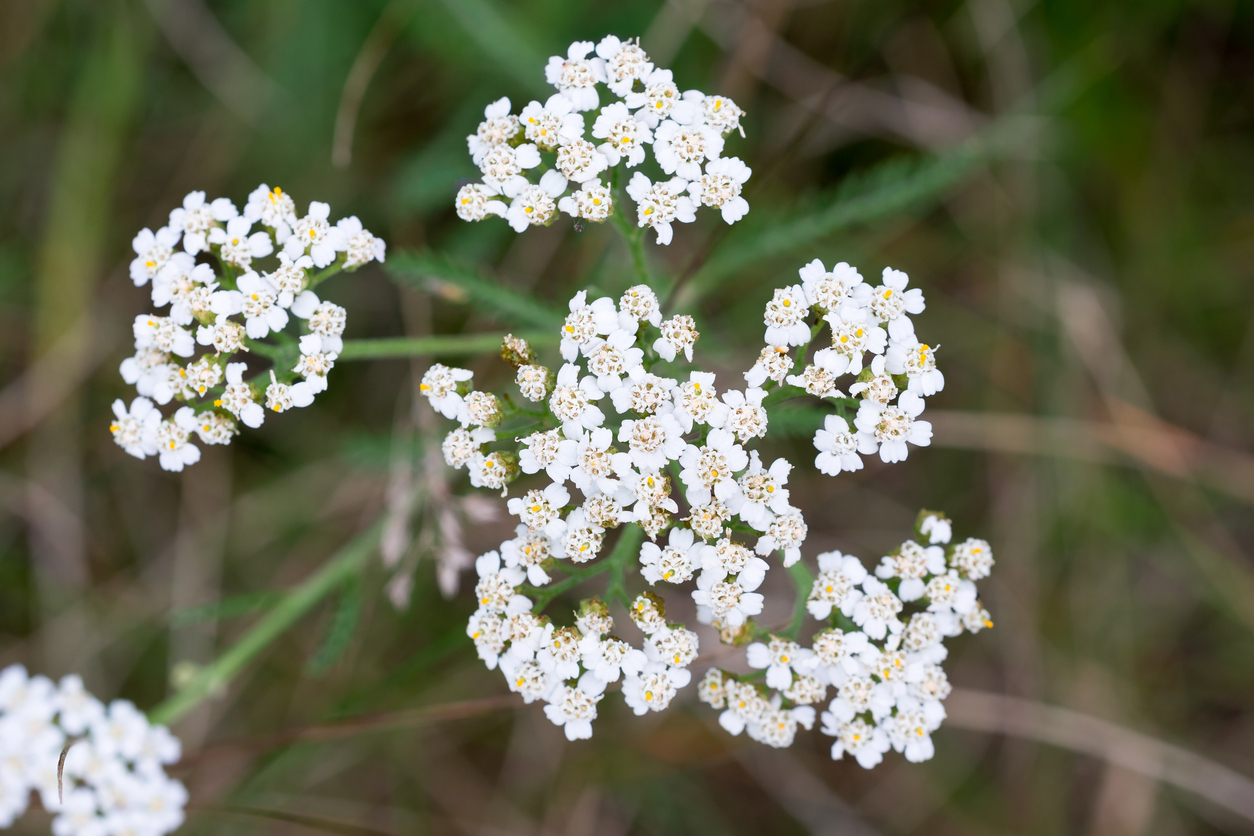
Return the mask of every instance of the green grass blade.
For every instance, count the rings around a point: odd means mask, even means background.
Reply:
[[[319,677],[325,674],[346,651],[357,629],[363,606],[363,600],[360,577],[354,575],[347,580],[343,588],[324,641],[318,651],[308,662],[306,668],[307,675]]]
[[[282,597],[282,593],[267,590],[245,593],[216,601],[184,608],[171,613],[170,622],[172,626],[183,627],[204,622],[233,618],[251,614],[270,607]]]
[[[489,333],[459,334],[409,338],[405,337],[345,340],[342,351],[337,359],[341,361],[364,360],[426,356],[469,356],[497,352],[501,348],[503,333]],[[556,330],[516,334],[534,345],[549,345],[557,342]]]

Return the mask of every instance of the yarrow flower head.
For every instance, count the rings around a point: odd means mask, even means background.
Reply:
[[[166,775],[165,768],[181,759],[181,743],[164,726],[154,725],[131,703],[121,699],[105,705],[86,690],[80,677],[68,674],[57,684],[42,676],[30,676],[22,665],[12,665],[0,672],[0,761],[4,787],[0,794],[0,828],[8,828],[25,813],[32,790],[38,793],[44,809],[53,816],[53,834],[137,833],[158,836],[175,831],[183,822],[188,793],[182,784]]]
[[[121,363],[120,375],[141,394],[127,409],[119,400],[111,432],[119,446],[138,459],[156,455],[163,469],[179,471],[199,460],[201,453],[193,438],[207,444],[228,444],[238,432],[238,422],[255,429],[267,414],[307,405],[327,387],[328,375],[341,351],[346,316],[344,308],[319,298],[312,287],[339,270],[353,271],[370,262],[384,260],[387,246],[352,216],[331,225],[328,204],[314,201],[302,218],[288,193],[262,184],[250,195],[242,213],[227,197],[208,200],[203,192],[191,192],[171,214],[169,224],[155,232],[145,229],[135,239],[131,276],[137,285],[152,284],[152,305],[169,308],[169,315],[143,314],[134,319],[135,355]],[[249,341],[272,340],[265,354],[275,366],[252,379],[244,379],[248,366],[239,355],[249,353]],[[181,401],[172,416],[163,420],[157,406]],[[297,338],[284,332],[295,323],[304,335]]]
[[[544,101],[531,101],[515,114],[507,97],[489,104],[475,133],[467,137],[468,151],[483,180],[460,187],[454,204],[461,220],[480,221],[492,216],[505,217],[516,232],[551,223],[560,211],[579,221],[602,222],[619,210],[619,198],[605,183],[627,181],[617,168],[634,169],[652,158],[668,179],[655,182],[637,170],[625,192],[636,205],[635,224],[655,231],[658,244],[671,243],[674,222],[691,223],[700,207],[716,209],[728,225],[742,219],[750,207],[741,193],[752,171],[740,158],[723,156],[726,139],[733,131],[743,136],[742,111],[730,98],[679,88],[671,71],[657,67],[637,42],[608,35],[599,42],[573,42],[564,56],[552,56],[544,69],[546,79],[557,91]],[[163,252],[157,247],[152,258],[159,259]]]

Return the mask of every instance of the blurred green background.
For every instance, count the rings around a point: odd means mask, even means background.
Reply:
[[[80,671],[95,694],[155,706],[382,512],[388,521],[388,567],[376,556],[241,672],[233,684],[179,723],[192,799],[185,833],[478,833],[1167,834],[1252,832],[1254,824],[1254,560],[1254,290],[1254,5],[1210,2],[682,0],[597,4],[555,0],[8,0],[0,9],[0,660],[54,676]],[[458,179],[476,175],[464,145],[489,100],[545,98],[544,59],[607,33],[634,37],[686,87],[732,96],[748,113],[745,139],[730,137],[727,150],[753,166],[748,219],[729,230],[714,215],[678,229],[671,248],[648,247],[655,271],[680,278],[673,304],[697,316],[704,361],[730,375],[752,363],[764,300],[810,258],[855,263],[869,279],[891,263],[928,295],[919,333],[940,345],[947,387],[928,404],[936,439],[902,464],[831,478],[793,476],[812,531],[806,554],[837,547],[871,561],[901,541],[920,506],[947,510],[959,535],[989,538],[999,561],[983,595],[997,628],[953,642],[947,669],[956,688],[933,762],[913,766],[894,754],[874,772],[827,758],[828,737],[805,733],[783,754],[722,733],[690,689],[672,711],[635,719],[616,696],[604,701],[593,741],[569,745],[535,706],[523,707],[478,661],[463,629],[473,601],[451,593],[459,563],[497,543],[509,526],[495,497],[474,500],[437,462],[442,422],[412,396],[428,358],[341,363],[317,406],[270,421],[178,476],[126,457],[107,434],[109,402],[131,396],[116,367],[130,352],[130,323],[150,302],[126,277],[133,233],[157,225],[194,188],[241,203],[260,181],[358,217],[389,244],[389,261],[327,284],[327,295],[349,308],[348,338],[534,329],[461,282],[466,270],[556,307],[581,286],[616,292],[629,282],[627,252],[608,227],[575,231],[567,220],[518,237],[502,222],[460,223],[451,210]],[[467,361],[480,380],[505,382],[507,367],[489,354]],[[767,447],[807,460],[810,439],[801,427]],[[35,809],[14,830],[47,833],[48,818]]]

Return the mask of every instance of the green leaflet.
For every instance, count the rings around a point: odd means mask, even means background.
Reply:
[[[317,677],[324,675],[344,653],[356,632],[363,606],[362,586],[359,575],[353,575],[348,578],[343,587],[322,645],[306,665],[306,675]]]
[[[213,621],[237,617],[254,613],[261,610],[267,609],[282,597],[282,593],[268,590],[242,594],[199,605],[184,608],[171,613],[169,619],[172,626],[179,627],[189,626],[207,621]]]
[[[563,312],[538,301],[531,296],[501,285],[495,280],[471,266],[460,263],[448,257],[428,252],[421,253],[401,252],[390,258],[386,265],[389,275],[400,283],[425,290],[444,290],[444,295],[458,301],[472,302],[497,314],[504,320],[528,324],[549,329],[556,328],[565,316]]]

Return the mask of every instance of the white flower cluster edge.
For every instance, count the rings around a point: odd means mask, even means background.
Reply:
[[[164,726],[150,725],[146,717],[129,701],[117,700],[106,706],[85,690],[81,677],[68,675],[57,684],[42,676],[30,676],[22,665],[12,665],[0,672],[0,828],[8,828],[26,812],[32,790],[38,793],[44,809],[53,815],[52,832],[57,836],[162,836],[175,830],[183,823],[187,793],[182,783],[167,776],[164,768],[181,758],[181,743]],[[58,766],[64,746],[74,740],[65,758],[62,787],[58,786]]]
[[[526,406],[474,388],[471,371],[433,364],[419,386],[435,410],[460,424],[442,442],[448,465],[467,469],[472,486],[502,491],[523,474],[545,478],[507,503],[518,521],[514,537],[478,559],[477,609],[467,628],[481,659],[527,701],[544,700],[547,714],[572,740],[591,736],[598,703],[611,683],[621,680],[624,699],[637,714],[665,709],[691,678],[688,668],[698,655],[697,634],[668,620],[660,589],[690,583],[699,621],[714,626],[726,644],[750,644],[748,663],[765,670],[770,697],[754,681],[709,673],[700,689],[706,701],[737,701],[722,723],[770,745],[789,745],[799,724],[810,728],[827,687],[838,687],[854,713],[835,701],[823,721],[857,755],[848,735],[863,731],[896,744],[907,725],[925,714],[927,734],[940,722],[936,709],[945,692],[942,637],[981,628],[989,617],[975,598],[973,581],[991,569],[992,551],[982,540],[958,546],[977,556],[945,558],[950,522],[936,513],[920,520],[928,545],[902,545],[872,577],[838,553],[822,554],[809,612],[834,624],[815,648],[805,649],[754,624],[765,603],[759,591],[774,553],[786,568],[799,561],[808,529],[786,486],[794,465],[781,458],[767,464],[749,443],[768,434],[770,396],[829,398],[841,409],[857,405],[856,435],[839,414],[828,415],[816,438],[816,469],[832,475],[862,467],[860,456],[878,452],[885,463],[905,459],[907,443],[927,445],[931,428],[917,418],[923,398],[944,386],[930,347],[918,343],[908,315],[923,312],[923,296],[900,271],[885,270],[882,286],[872,288],[846,263],[827,271],[818,260],[801,269],[802,284],[777,289],[764,309],[767,348],[745,376],[746,388],[718,391],[715,374],[697,369],[665,377],[662,365],[691,363],[698,332],[691,316],[663,317],[657,295],[645,285],[632,286],[617,300],[574,295],[560,333],[561,366],[554,374],[525,341],[507,335],[502,349]],[[556,570],[580,579],[594,574],[610,529],[635,525],[651,539],[628,557],[652,589],[633,596],[614,589],[645,638],[638,648],[616,635],[606,602],[593,597],[581,603],[573,626],[558,627],[542,614]],[[811,660],[829,658],[839,619],[849,619],[847,653],[825,667]],[[808,347],[825,324],[832,330],[832,346],[816,350],[807,366]],[[904,624],[897,617],[905,603],[921,601],[928,611]],[[848,395],[833,388],[836,376],[854,374]],[[932,751],[921,738],[906,754],[916,760]],[[530,433],[513,438],[503,431],[521,420]],[[941,696],[926,702],[918,696],[928,687]],[[883,659],[895,668],[877,673]]]
[[[309,405],[327,386],[327,376],[341,350],[347,311],[313,292],[311,270],[321,270],[321,278],[339,270],[355,270],[371,261],[385,261],[386,243],[366,230],[354,215],[330,224],[330,205],[314,200],[303,217],[297,214],[295,201],[281,189],[261,185],[251,193],[242,213],[227,197],[208,201],[203,191],[190,192],[156,233],[146,227],[134,239],[130,275],[137,288],[151,283],[152,304],[169,312],[136,316],[133,326],[136,353],[121,364],[121,377],[139,393],[129,406],[121,399],[114,401],[111,432],[116,443],[137,459],[156,455],[163,470],[179,471],[201,459],[193,435],[206,445],[229,444],[241,423],[252,428],[262,426],[266,409],[277,413]],[[230,360],[272,334],[295,366],[270,369],[269,384],[244,380],[248,363]],[[158,408],[176,400],[184,404],[166,419]],[[283,333],[294,317],[298,322],[299,338]],[[261,260],[276,256],[270,271],[260,268]]]
[[[505,218],[516,232],[555,221],[559,212],[594,223],[606,220],[616,209],[619,168],[634,169],[651,156],[664,177],[653,179],[638,169],[624,187],[636,207],[636,226],[654,230],[658,245],[671,243],[674,223],[692,223],[700,206],[717,209],[728,225],[740,220],[750,209],[741,192],[752,171],[737,157],[722,157],[726,135],[741,128],[742,110],[729,98],[693,90],[680,91],[670,70],[656,67],[636,41],[610,35],[594,45],[590,40],[572,43],[565,57],[551,57],[545,70],[547,79],[558,91],[543,103],[534,100],[515,115],[508,97],[488,105],[476,133],[468,137],[468,149],[483,178],[460,189],[454,203],[460,219],[477,222],[493,215]],[[527,172],[540,175],[534,182]]]

